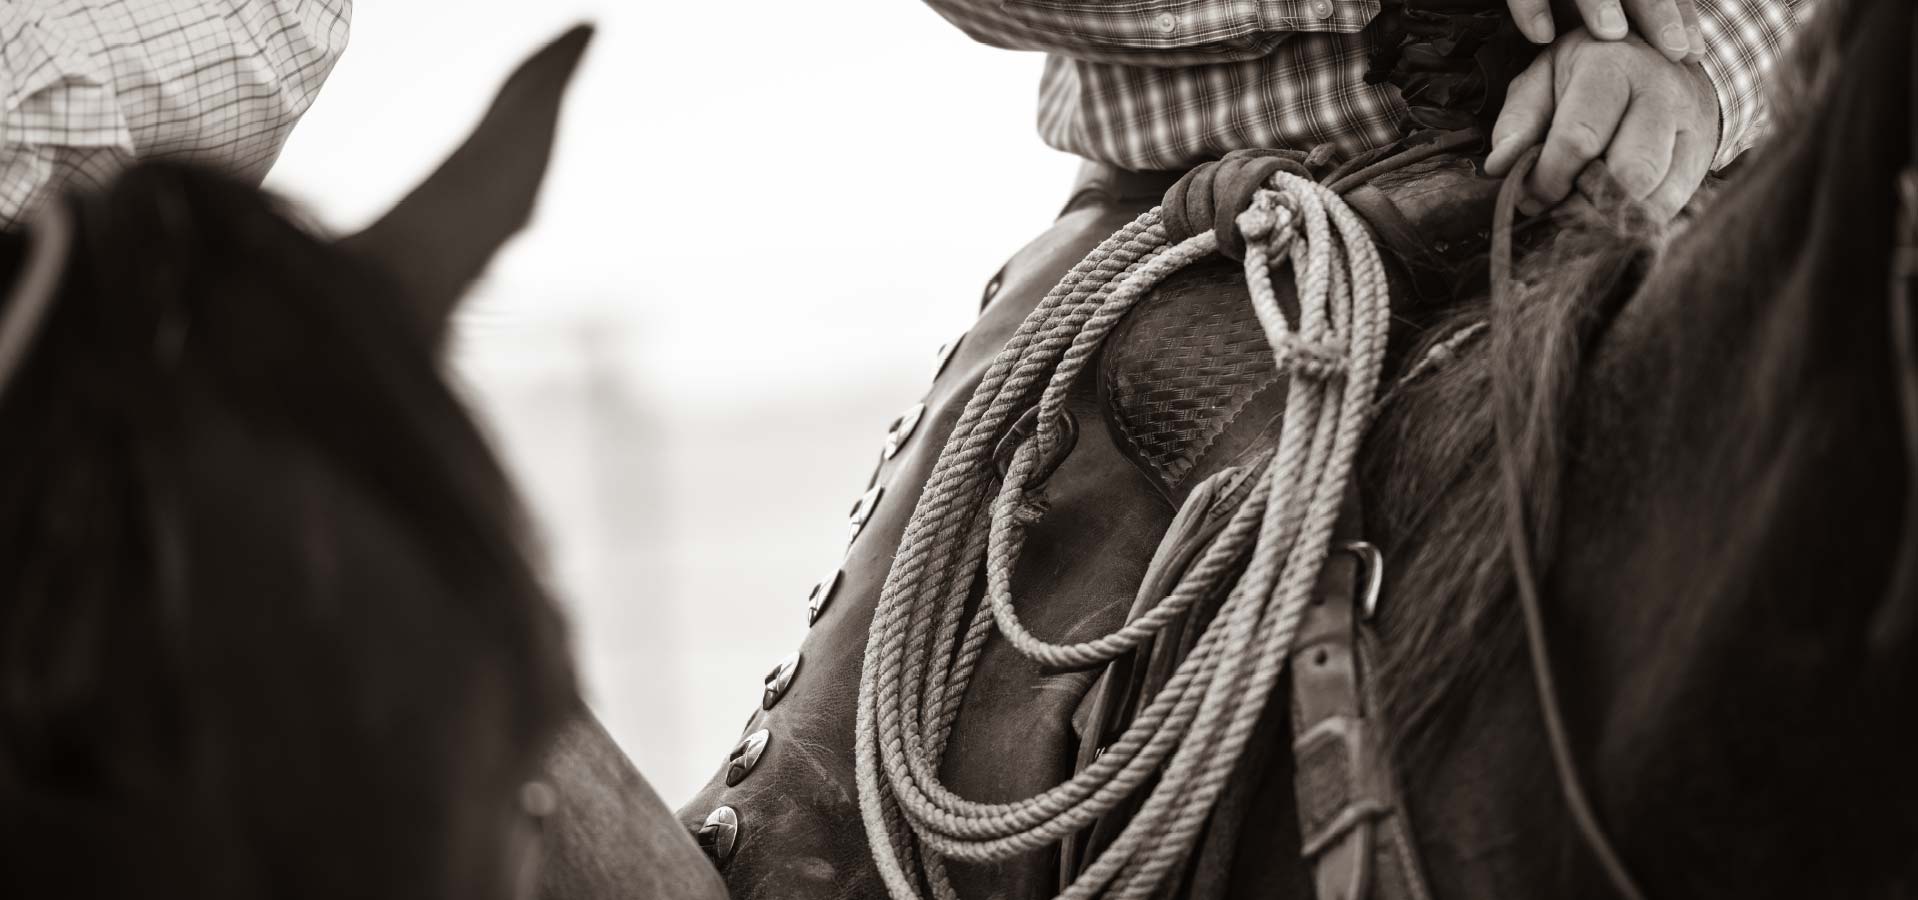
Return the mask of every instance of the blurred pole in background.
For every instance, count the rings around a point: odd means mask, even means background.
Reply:
[[[822,5],[756,0],[735,4],[493,0],[360,2],[351,46],[320,100],[294,135],[269,183],[342,231],[369,221],[449,153],[518,59],[574,21],[595,20],[601,31],[569,101],[554,164],[533,228],[506,251],[463,311],[454,363],[506,453],[545,537],[553,583],[570,608],[590,701],[668,802],[678,803],[718,768],[759,695],[761,676],[802,637],[806,591],[840,560],[847,509],[864,487],[888,421],[923,392],[932,350],[971,322],[984,281],[1062,204],[1076,161],[1042,147],[1032,129],[1040,59],[975,46],[915,0]]]

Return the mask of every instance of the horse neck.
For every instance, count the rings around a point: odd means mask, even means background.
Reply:
[[[1819,54],[1843,68],[1817,87],[1817,107],[1667,253],[1594,350],[1572,420],[1557,557],[1547,588],[1564,702],[1604,818],[1658,895],[1865,895],[1885,861],[1909,852],[1909,823],[1894,804],[1860,804],[1859,797],[1882,796],[1897,769],[1883,746],[1903,718],[1870,683],[1865,627],[1883,596],[1901,532],[1906,485],[1886,310],[1897,173],[1909,157],[1910,3],[1881,0],[1845,11],[1831,34],[1843,51]]]

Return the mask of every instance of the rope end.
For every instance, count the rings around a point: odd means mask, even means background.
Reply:
[[[1040,522],[1049,511],[1050,504],[1043,487],[1022,492],[1008,503],[1008,511],[1014,523],[1021,528],[1028,528]]]

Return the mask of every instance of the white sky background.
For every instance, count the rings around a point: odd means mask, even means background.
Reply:
[[[1040,57],[978,47],[915,0],[843,3],[367,0],[357,5],[352,45],[267,182],[344,231],[367,223],[449,153],[520,58],[573,22],[591,19],[601,28],[567,105],[557,151],[533,227],[502,255],[461,316],[456,364],[520,478],[545,534],[555,585],[572,609],[581,666],[594,707],[669,803],[678,805],[717,769],[758,698],[760,676],[803,637],[805,592],[840,560],[847,508],[866,484],[885,424],[923,392],[932,349],[970,323],[984,281],[1062,205],[1077,161],[1043,147],[1032,127]]]

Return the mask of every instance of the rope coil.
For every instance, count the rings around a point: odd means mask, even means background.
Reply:
[[[1156,777],[1134,818],[1060,898],[1150,898],[1186,859],[1274,688],[1326,556],[1351,467],[1373,408],[1389,323],[1389,291],[1382,263],[1363,222],[1331,189],[1280,170],[1236,221],[1247,240],[1244,262],[1251,303],[1288,387],[1281,434],[1223,529],[1162,602],[1112,633],[1081,643],[1055,644],[1029,632],[1019,620],[1011,586],[1027,530],[1045,514],[1043,465],[1064,445],[1065,395],[1123,316],[1171,274],[1218,251],[1218,235],[1210,230],[1170,245],[1156,207],[1122,228],[1071,270],[1026,319],[991,364],[944,446],[908,524],[875,611],[861,677],[856,738],[856,764],[861,813],[877,866],[893,900],[957,900],[945,861],[990,862],[1039,849],[1091,824]],[[1242,561],[1246,565],[1217,614],[1166,684],[1091,766],[1038,796],[1010,803],[976,803],[954,794],[937,776],[957,713],[993,630],[1041,666],[1083,668],[1113,661],[1218,589]],[[1271,275],[1289,262],[1298,286],[1300,321],[1292,323],[1281,308]],[[1032,420],[1000,475],[998,447],[1015,419]],[[966,601],[983,570],[986,598],[967,620]]]

